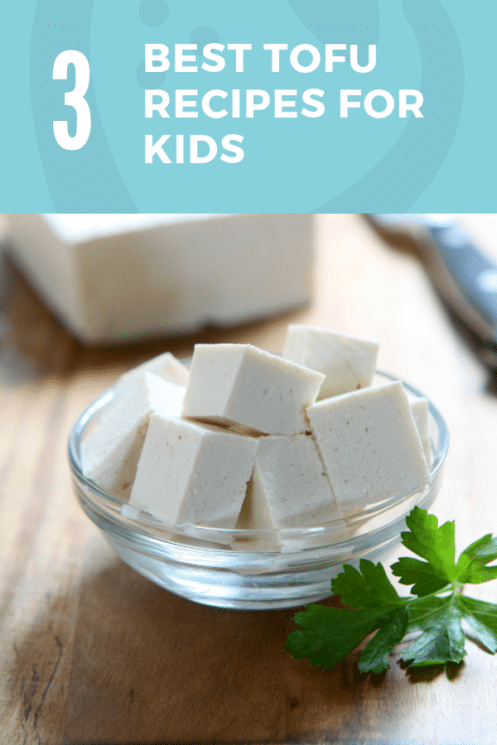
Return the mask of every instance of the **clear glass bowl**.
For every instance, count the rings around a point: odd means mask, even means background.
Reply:
[[[257,531],[218,529],[191,525],[180,528],[167,524],[150,514],[117,500],[83,475],[81,463],[81,441],[115,395],[112,387],[93,402],[75,423],[69,438],[69,458],[75,492],[85,513],[100,528],[108,542],[124,561],[147,578],[168,590],[198,603],[232,609],[274,609],[291,607],[318,601],[331,595],[330,582],[341,570],[343,562],[357,566],[361,558],[386,562],[398,547],[401,531],[405,529],[405,518],[415,505],[429,509],[440,489],[443,466],[448,447],[448,432],[444,420],[433,404],[429,401],[429,429],[432,452],[429,484],[421,489],[403,492],[365,509],[344,513],[349,536],[337,541],[337,523],[331,522],[314,527],[279,531]],[[398,379],[386,373],[377,373],[375,383]],[[403,383],[413,397],[422,397],[421,392]],[[283,548],[268,550],[274,543],[277,533]]]

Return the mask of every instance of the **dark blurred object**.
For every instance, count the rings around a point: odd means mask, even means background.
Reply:
[[[407,233],[415,240],[424,264],[435,286],[451,312],[465,332],[467,338],[484,363],[493,369],[497,369],[497,266],[478,250],[468,235],[456,222],[453,215],[419,214],[369,214],[368,219],[382,233],[392,234]]]

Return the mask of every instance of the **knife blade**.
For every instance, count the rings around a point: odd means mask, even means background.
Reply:
[[[408,232],[421,249],[423,262],[436,288],[451,311],[470,331],[481,343],[480,354],[485,363],[497,369],[497,265],[481,252],[472,239],[455,220],[453,215],[423,214],[371,214],[367,216],[372,223],[381,229],[391,233]]]

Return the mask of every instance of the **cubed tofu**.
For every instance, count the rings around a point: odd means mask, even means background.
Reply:
[[[236,527],[245,530],[277,530],[287,528],[301,528],[333,521],[337,533],[345,534],[345,524],[337,507],[323,464],[312,436],[303,434],[291,437],[283,436],[269,436],[260,439],[253,473]],[[280,533],[277,538],[273,536],[260,539],[264,544],[261,548],[273,551],[286,542],[284,534]]]
[[[186,387],[188,380],[188,369],[174,355],[169,352],[165,352],[128,371],[119,377],[115,385],[115,393],[116,399],[124,394],[133,387],[139,375],[145,372],[150,372],[175,385]]]
[[[429,466],[433,460],[433,456],[429,433],[429,407],[428,400],[425,398],[419,397],[410,399],[410,403],[412,414],[418,430],[422,444],[425,457]]]
[[[379,344],[325,329],[301,325],[289,324],[287,332],[283,354],[284,358],[322,373],[326,376],[319,392],[318,399],[321,399],[367,387],[371,384],[375,370]]]
[[[404,491],[415,490],[429,483],[430,478],[421,442],[413,417],[407,396],[401,382],[397,381],[325,399],[308,408],[307,412],[312,430],[322,457],[339,509],[347,510],[370,505]]]
[[[303,434],[291,437],[283,436],[268,436],[260,439],[253,472],[252,506],[247,506],[256,519],[251,523],[258,523],[256,527],[273,529],[303,527],[324,523],[339,516],[337,506],[323,464],[312,436]]]
[[[253,531],[269,531],[265,533],[259,533],[252,536],[238,537],[232,542],[232,546],[235,550],[250,551],[280,551],[281,544],[274,530],[274,524],[269,509],[267,500],[261,497],[260,491],[256,487],[253,475],[247,485],[247,491],[235,526],[236,530]]]
[[[104,410],[96,428],[83,444],[82,453],[83,470],[85,475],[111,494],[121,500],[127,501],[129,497],[150,417],[153,412],[179,416],[182,408],[185,391],[184,386],[176,386],[149,372],[143,372],[138,375],[134,386],[108,412]]]
[[[325,376],[320,373],[280,358],[249,345],[233,344],[197,344],[194,350],[182,416],[240,428],[259,433],[292,435],[305,432],[307,427],[304,409],[314,402]]]
[[[164,416],[156,413],[151,416],[147,434],[143,447],[129,503],[153,514],[172,525],[193,524],[232,529],[236,523],[246,492],[247,484],[253,469],[258,443],[256,438],[232,433],[212,425],[203,425],[178,418]]]

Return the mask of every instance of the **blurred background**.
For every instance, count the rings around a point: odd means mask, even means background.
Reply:
[[[114,375],[164,350],[188,357],[195,341],[246,341],[274,351],[281,349],[286,325],[293,321],[323,326],[379,341],[381,366],[411,378],[428,363],[434,376],[452,352],[473,367],[475,380],[486,374],[486,366],[480,364],[478,341],[451,311],[432,266],[422,233],[402,223],[387,230],[370,218],[357,215],[59,215],[0,215],[1,266],[0,275],[1,377],[12,381],[46,375],[48,371],[71,377],[83,373],[95,379],[95,386],[110,384]],[[489,262],[497,260],[497,215],[460,215],[454,217]],[[497,276],[494,271],[493,296],[497,297]]]

